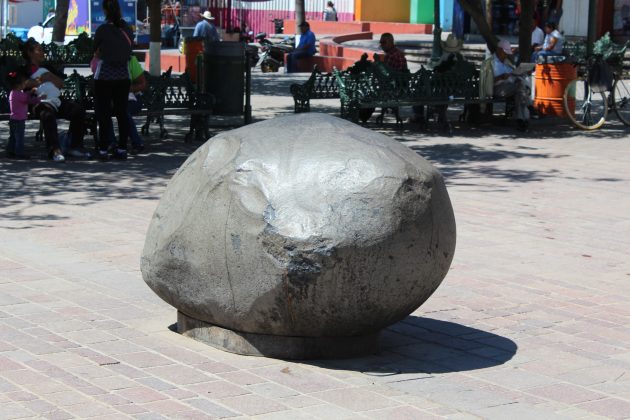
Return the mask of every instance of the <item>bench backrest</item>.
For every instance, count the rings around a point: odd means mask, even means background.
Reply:
[[[93,39],[85,33],[81,33],[76,39],[65,45],[58,45],[54,43],[42,44],[45,60],[43,61],[49,65],[62,66],[67,66],[85,65],[89,64],[94,52],[93,45]],[[9,33],[6,38],[0,40],[0,57],[12,57],[17,60],[20,65],[24,64],[21,53],[24,42],[13,34]]]
[[[344,72],[334,71],[342,101],[374,102],[383,101],[409,100],[446,101],[450,98],[469,99],[479,97],[479,73],[474,64],[463,60],[455,60],[446,71],[435,71],[422,67],[414,73],[396,71],[379,62],[368,64],[361,62],[361,69]]]

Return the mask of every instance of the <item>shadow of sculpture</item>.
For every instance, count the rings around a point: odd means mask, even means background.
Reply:
[[[373,376],[392,377],[403,374],[428,374],[459,372],[487,368],[504,364],[517,353],[517,344],[508,338],[453,322],[444,321],[412,315],[386,329],[381,333],[380,348],[378,353],[370,356],[352,359],[316,361],[308,363],[324,368],[339,370],[349,370],[358,371]]]

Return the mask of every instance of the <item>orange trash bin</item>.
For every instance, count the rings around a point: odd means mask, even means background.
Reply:
[[[535,96],[534,105],[536,109],[541,115],[550,116],[567,117],[563,105],[563,98],[564,92],[569,83],[577,78],[576,68],[573,64],[563,63],[553,63],[551,64],[537,64],[535,74]]]
[[[198,55],[204,53],[204,48],[203,37],[187,37],[184,41],[185,54],[186,66],[186,72],[189,74],[191,82],[196,83],[197,81],[197,71],[196,60]]]

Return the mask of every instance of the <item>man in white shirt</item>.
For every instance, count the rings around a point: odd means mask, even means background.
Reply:
[[[531,92],[523,74],[519,75],[513,74],[514,67],[508,58],[512,51],[509,41],[505,40],[501,40],[494,55],[493,64],[494,86],[494,96],[500,98],[514,97],[515,108],[514,112],[514,116],[517,121],[519,130],[523,131],[527,130],[530,114],[529,109]]]
[[[537,26],[536,18],[533,21],[533,29],[531,37],[531,46],[533,50],[537,47],[542,46],[542,45],[544,41],[545,35],[542,29]]]

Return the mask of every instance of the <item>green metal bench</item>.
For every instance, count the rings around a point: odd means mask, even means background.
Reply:
[[[289,88],[294,100],[294,113],[310,112],[310,99],[335,99],[339,98],[339,91],[335,76],[331,73],[323,73],[319,71],[317,65],[315,65],[310,77],[305,83],[301,84],[294,83]]]
[[[403,106],[412,106],[416,105],[433,106],[457,104],[469,105],[485,103],[506,102],[505,99],[479,98],[479,73],[474,64],[463,60],[455,60],[450,68],[443,72],[432,71],[423,67],[415,73],[395,71],[380,62],[370,62],[363,58],[356,68],[350,68],[345,72],[334,71],[339,88],[341,103],[341,117],[358,122],[361,109],[382,108],[390,108],[394,110],[397,124],[402,127],[402,120],[398,113],[398,107]],[[379,119],[382,123],[382,114]]]
[[[53,70],[58,74],[63,74],[64,67],[87,67],[93,55],[93,39],[86,34],[81,34],[74,40],[66,45],[58,45],[53,43],[47,44],[42,44],[45,58],[43,66]],[[22,48],[25,43],[18,38],[12,33],[9,33],[6,38],[0,40],[0,120],[8,120],[10,111],[8,99],[9,89],[6,83],[5,75],[9,72],[17,69],[25,64],[22,54]],[[64,94],[69,95],[66,89]]]
[[[171,68],[159,76],[153,76],[146,72],[147,88],[143,93],[144,109],[135,115],[146,118],[145,122],[140,131],[146,135],[149,131],[152,122],[156,122],[160,129],[160,138],[166,138],[168,133],[164,126],[164,115],[189,115],[191,119],[189,132],[186,134],[185,141],[189,142],[195,139],[206,139],[208,135],[208,116],[212,114],[212,107],[215,98],[210,94],[204,94],[199,92],[192,83],[187,73],[173,76]],[[85,110],[90,123],[96,131],[96,123],[94,113],[94,81],[92,76],[81,76],[75,70],[66,80],[66,85],[62,91],[62,96],[79,102]]]

